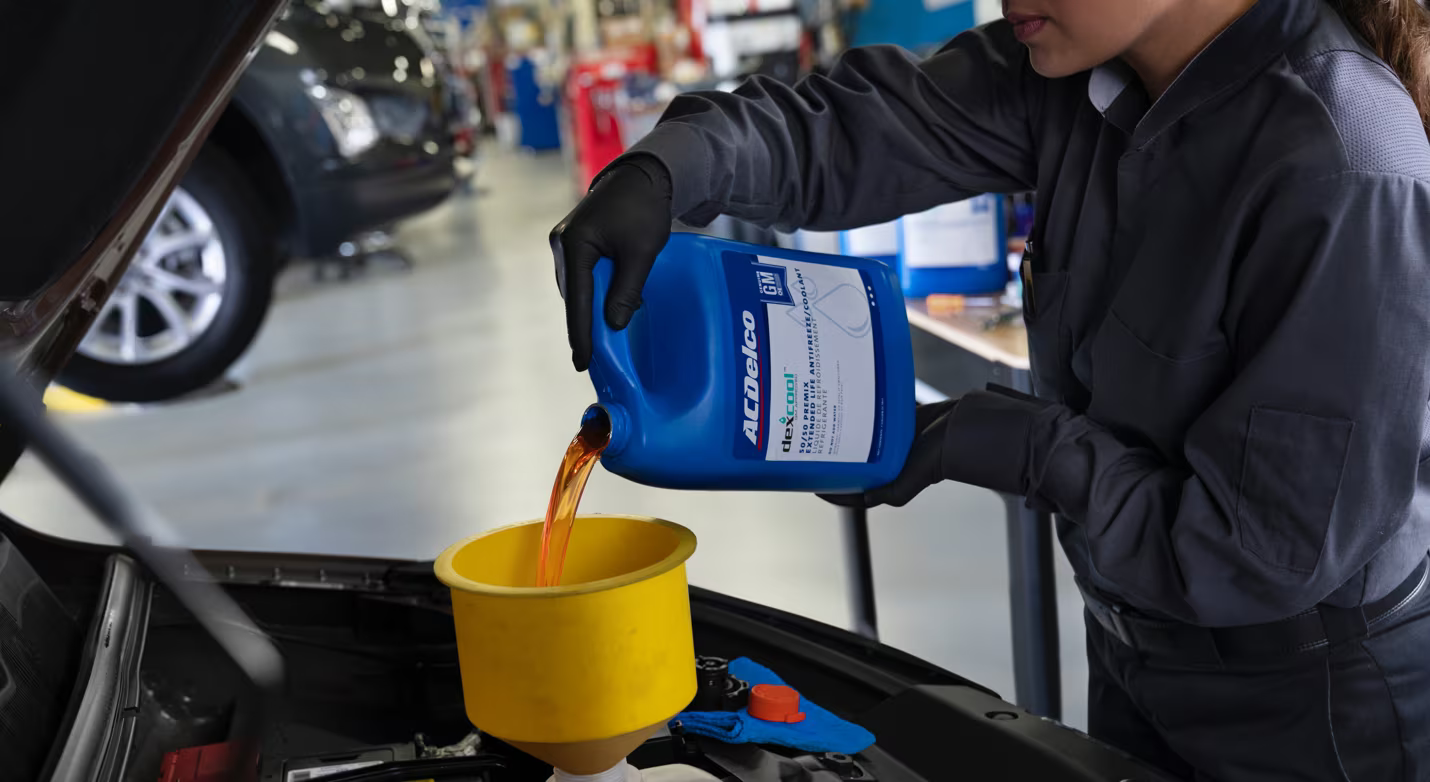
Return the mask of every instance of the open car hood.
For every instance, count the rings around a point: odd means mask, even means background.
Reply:
[[[0,68],[19,77],[0,86],[0,155],[0,213],[6,214],[7,254],[0,271],[0,355],[15,364],[37,394],[69,360],[147,233],[158,212],[218,118],[242,72],[285,4],[285,0],[57,0],[14,4],[6,9],[5,44],[0,50]],[[0,438],[0,474],[7,473],[23,448],[9,436]]]

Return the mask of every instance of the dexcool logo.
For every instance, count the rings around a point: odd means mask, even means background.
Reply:
[[[742,425],[744,434],[752,444],[759,448],[759,423],[760,405],[759,366],[757,349],[756,324],[751,312],[745,310],[742,314],[743,340],[742,353],[746,356],[745,367],[746,374],[743,381],[744,397],[743,407],[745,419]]]
[[[784,375],[786,390],[786,401],[787,411],[786,416],[780,418],[780,423],[785,424],[785,431],[782,443],[783,452],[789,453],[794,437],[794,425],[796,406],[796,383],[794,374],[787,373]]]

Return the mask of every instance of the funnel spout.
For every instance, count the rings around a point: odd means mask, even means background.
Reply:
[[[623,758],[618,764],[605,771],[592,774],[575,774],[566,772],[558,768],[553,768],[554,774],[549,782],[642,782],[640,772],[633,767]]]
[[[607,739],[563,742],[532,742],[506,739],[510,745],[560,770],[572,779],[584,781],[588,778],[606,782],[599,774],[606,773],[611,769],[624,763],[626,757],[655,733],[666,721],[661,722],[642,729]],[[611,777],[617,781],[623,778]]]

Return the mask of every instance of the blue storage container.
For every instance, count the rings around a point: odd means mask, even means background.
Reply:
[[[643,305],[625,331],[609,330],[601,313],[612,270],[609,260],[596,266],[591,376],[599,401],[586,414],[609,416],[613,435],[601,461],[609,471],[641,483],[668,488],[855,492],[883,485],[898,476],[914,436],[914,373],[909,329],[897,278],[889,266],[881,262],[754,245],[677,232],[656,261],[643,292]]]
[[[897,263],[899,248],[899,222],[895,220],[886,223],[839,231],[839,254],[845,256],[869,258],[884,261],[892,265]]]
[[[899,274],[904,294],[913,297],[923,297],[933,294],[1001,293],[1007,285],[1007,243],[1003,196],[982,195],[964,201],[943,205],[918,214],[906,216],[900,222]]]
[[[560,131],[556,107],[556,90],[544,87],[539,83],[536,63],[529,57],[516,57],[508,60],[510,82],[512,89],[512,110],[520,122],[520,145],[534,151],[558,149],[560,145]]]
[[[793,235],[794,248],[804,251],[836,254],[844,256],[868,258],[884,261],[892,266],[896,264],[899,249],[898,220],[885,223],[832,232],[798,230]]]

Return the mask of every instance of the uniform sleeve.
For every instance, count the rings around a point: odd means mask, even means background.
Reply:
[[[985,192],[1013,192],[1031,189],[1035,180],[1035,158],[1026,101],[1033,88],[1026,51],[1013,37],[1009,26],[1001,23],[964,33],[933,57],[921,63],[901,48],[885,46],[855,48],[843,55],[827,76],[811,76],[790,87],[768,77],[753,77],[732,93],[706,92],[678,96],[656,128],[629,153],[658,156],[673,176],[675,215],[698,226],[723,213],[762,224],[830,230],[874,223]]]
[[[1223,326],[1234,354],[1236,373],[1222,395],[1192,424],[1185,439],[1185,468],[1168,464],[1152,449],[1124,440],[1091,419],[1066,408],[982,392],[961,401],[948,437],[949,476],[1017,494],[1051,507],[1084,529],[1094,566],[1130,604],[1201,625],[1222,626],[1272,621],[1312,607],[1361,570],[1403,524],[1414,504],[1427,501],[1419,492],[1430,386],[1430,228],[1418,216],[1430,213],[1430,189],[1424,182],[1392,175],[1346,174],[1282,189],[1248,223],[1243,253],[1233,275]]]

